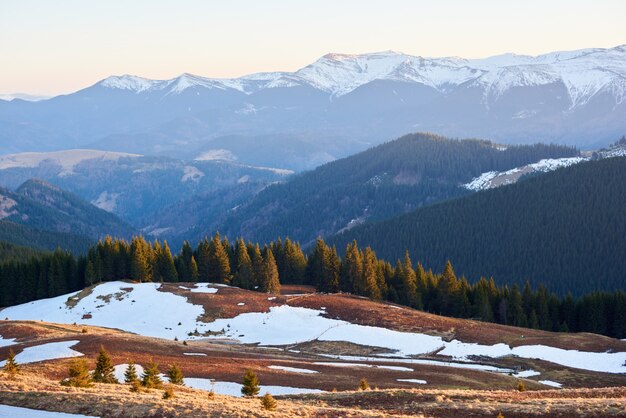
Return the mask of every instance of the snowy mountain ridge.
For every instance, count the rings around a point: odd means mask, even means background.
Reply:
[[[376,80],[388,80],[427,85],[443,93],[460,86],[485,88],[485,96],[497,97],[512,88],[522,86],[540,86],[556,83],[563,83],[568,91],[572,107],[584,104],[602,90],[609,91],[619,105],[626,95],[626,45],[606,49],[600,48],[553,52],[536,56],[506,54],[480,59],[467,59],[455,57],[429,58],[388,51],[355,55],[333,53],[325,55],[313,63],[294,72],[259,73],[231,79],[207,78],[186,73],[171,80],[152,80],[131,75],[111,76],[97,83],[104,87],[141,93],[147,91],[161,91],[166,94],[179,93],[193,87],[227,90],[235,90],[248,94],[265,89],[284,87],[308,86],[337,97],[347,94],[364,85]]]

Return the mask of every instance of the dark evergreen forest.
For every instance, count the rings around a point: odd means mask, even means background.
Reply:
[[[370,247],[361,250],[355,241],[347,244],[343,260],[338,255],[337,250],[319,238],[310,256],[306,256],[298,243],[280,239],[262,247],[239,239],[233,244],[216,234],[211,240],[203,239],[194,250],[187,241],[179,254],[172,255],[167,242],[149,242],[138,236],[130,242],[106,238],[90,249],[85,256],[76,257],[62,250],[34,255],[26,260],[13,258],[0,263],[0,306],[8,306],[76,291],[102,281],[127,280],[146,282],[207,282],[227,284],[269,293],[279,293],[281,284],[309,284],[324,292],[348,292],[378,300],[386,300],[437,314],[553,331],[588,331],[619,338],[626,338],[626,291],[596,292],[579,297],[568,295],[560,297],[540,285],[533,287],[528,283],[522,286],[497,285],[493,278],[482,277],[471,285],[465,277],[457,276],[451,263],[447,262],[441,274],[426,270],[421,263],[413,264],[407,251],[403,260],[398,260],[394,265],[378,257]]]
[[[599,290],[613,290],[624,289],[626,282],[626,158],[611,158],[579,164],[523,180],[515,184],[481,192],[465,197],[429,206],[387,221],[363,225],[327,240],[342,249],[353,240],[376,250],[381,257],[392,259],[407,250],[426,265],[440,270],[448,260],[453,260],[457,272],[471,278],[494,277],[503,282],[523,286],[527,279],[535,287],[541,284],[563,296],[569,292],[579,295]]]

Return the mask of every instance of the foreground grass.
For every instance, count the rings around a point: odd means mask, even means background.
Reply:
[[[73,388],[63,387],[57,382],[28,372],[19,376],[14,380],[9,380],[5,374],[0,374],[0,403],[29,408],[106,417],[170,417],[193,416],[220,417],[280,417],[291,416],[314,417],[367,417],[398,416],[455,417],[463,416],[484,417],[495,417],[501,412],[506,418],[529,417],[612,417],[626,416],[626,387],[595,389],[571,389],[519,392],[513,391],[446,390],[422,389],[403,390],[399,389],[356,391],[279,397],[276,411],[264,411],[259,398],[237,398],[218,395],[210,396],[207,392],[178,386],[174,388],[174,398],[163,400],[163,389],[133,394],[128,385],[113,385],[97,384],[92,388]]]

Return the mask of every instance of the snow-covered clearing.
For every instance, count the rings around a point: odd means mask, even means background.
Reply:
[[[2,316],[18,320],[44,320],[49,322],[70,324],[77,323],[120,329],[147,336],[171,339],[175,337],[183,339],[197,328],[196,318],[204,313],[203,307],[189,303],[185,297],[157,290],[161,285],[157,283],[143,283],[107,282],[94,287],[93,292],[76,303],[75,307],[69,307],[65,304],[69,297],[76,297],[79,293],[41,300],[7,308],[2,311]]]
[[[307,369],[298,368],[283,366],[269,365],[271,366],[266,366],[270,369],[280,370],[295,373],[310,374],[314,374],[319,373],[318,371]]]
[[[242,385],[238,383],[232,382],[217,381],[212,379],[202,378],[185,378],[184,381],[185,385],[192,388],[210,391],[211,390],[218,394],[240,397],[243,396],[241,392]],[[322,390],[314,389],[288,387],[284,386],[271,386],[261,385],[259,394],[262,395],[266,393],[269,393],[276,396],[279,395],[303,394],[314,393],[322,393]]]
[[[0,405],[0,417],[13,418],[85,418],[89,417],[85,415],[71,414],[59,412],[52,412],[19,407],[4,405]]]
[[[15,356],[15,361],[19,364],[24,364],[56,359],[83,356],[83,354],[70,348],[78,343],[78,340],[71,340],[69,341],[53,342],[25,348],[24,350]],[[4,366],[6,361],[0,362],[0,367]]]
[[[108,282],[96,286],[92,293],[79,300],[73,308],[66,305],[68,298],[76,297],[78,293],[42,300],[4,309],[1,315],[10,319],[35,320],[70,324],[74,322],[120,329],[142,335],[172,339],[176,337],[183,339],[196,330],[206,339],[229,339],[242,343],[269,346],[291,345],[314,340],[344,342],[387,349],[388,353],[367,361],[381,361],[385,358],[402,358],[435,353],[468,362],[461,364],[452,362],[444,363],[432,360],[408,359],[415,364],[431,364],[490,371],[505,372],[502,368],[471,363],[473,356],[496,358],[507,356],[543,360],[569,367],[609,373],[626,373],[626,352],[610,353],[597,353],[562,349],[540,345],[531,345],[512,348],[505,344],[482,345],[455,340],[448,342],[437,336],[391,330],[385,328],[359,325],[326,317],[324,311],[287,305],[271,307],[268,312],[250,312],[241,314],[233,318],[221,318],[209,323],[198,322],[198,318],[204,313],[203,306],[191,304],[185,297],[158,290],[161,284],[143,283]],[[191,292],[217,293],[217,286],[201,283]],[[204,336],[209,331],[215,335]]]
[[[187,352],[183,353],[184,355],[189,356],[207,356],[207,354],[203,353],[188,353]]]

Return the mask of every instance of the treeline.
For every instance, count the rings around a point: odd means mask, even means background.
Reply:
[[[587,331],[626,339],[626,291],[598,292],[577,298],[570,295],[561,298],[541,285],[533,289],[527,282],[522,290],[517,286],[497,286],[494,280],[483,278],[471,285],[465,277],[457,277],[451,263],[447,262],[441,275],[425,269],[420,262],[414,266],[407,251],[403,261],[398,260],[395,265],[378,258],[371,248],[360,249],[355,241],[348,244],[342,260],[335,249],[319,238],[312,252],[307,258],[298,243],[280,239],[262,248],[257,244],[246,243],[241,238],[233,244],[216,234],[210,241],[207,237],[194,248],[186,241],[179,255],[172,256],[167,242],[149,242],[138,236],[130,242],[106,238],[90,249],[86,256],[76,257],[59,250],[25,262],[13,261],[0,264],[0,307],[76,291],[100,281],[127,280],[165,282],[208,282],[234,285],[247,289],[278,294],[281,284],[306,284],[315,286],[321,292],[347,292],[379,300],[386,300],[437,314],[553,331]]]

